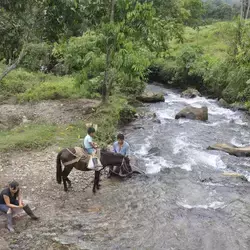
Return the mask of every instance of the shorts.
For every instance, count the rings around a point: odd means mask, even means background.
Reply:
[[[3,213],[7,213],[7,212],[9,209],[9,207],[5,204],[0,204],[0,211],[5,212]],[[19,206],[19,203],[17,199],[14,203],[10,203],[17,206]]]

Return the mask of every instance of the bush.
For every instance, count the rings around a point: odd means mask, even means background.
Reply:
[[[53,47],[52,46],[47,44],[48,43],[40,43],[36,44],[28,44],[27,47],[27,53],[21,62],[21,66],[32,71],[39,71],[37,70],[47,71],[45,70],[49,67],[51,60],[51,56]]]
[[[90,79],[88,79],[87,74],[84,70],[82,71],[76,75],[76,84],[80,91],[82,96],[86,97],[87,98],[99,98],[101,93],[101,84],[102,80],[100,76]]]
[[[235,67],[235,65],[233,69],[232,67],[230,71],[229,71],[227,80],[228,84],[224,91],[223,92],[223,97],[227,102],[231,103],[239,101],[240,102],[245,102],[249,100],[249,86],[247,83],[250,78],[250,68],[248,67],[243,66]]]
[[[133,107],[129,105],[125,105],[124,108],[123,106],[119,112],[119,123],[122,124],[126,124],[132,121],[133,121],[134,117],[135,117],[136,111]]]
[[[44,80],[46,76],[44,74],[40,73],[34,73],[28,72],[23,69],[19,68],[11,72],[4,78],[0,84],[1,88],[1,91],[6,93],[9,94],[16,94],[25,92],[26,90],[30,88],[35,84]],[[2,69],[5,66],[1,66]]]
[[[51,81],[47,81],[37,85],[29,89],[24,93],[18,95],[18,99],[20,102],[29,101],[49,100],[50,99],[54,100],[55,99],[70,98],[70,97],[79,95],[79,90],[75,87],[75,83],[73,79],[74,78],[66,77],[62,78],[58,78],[57,80]]]
[[[170,58],[166,60],[161,59],[161,60],[154,61],[149,68],[149,80],[155,82],[160,82],[164,84],[172,84],[172,80],[176,73],[176,70],[177,66],[174,58],[173,57],[171,61]]]

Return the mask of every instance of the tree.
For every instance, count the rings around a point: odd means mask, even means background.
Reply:
[[[241,17],[244,19],[248,19],[250,6],[250,0],[241,0]]]
[[[192,26],[193,27],[197,27],[201,24],[202,16],[204,12],[204,8],[203,3],[201,0],[184,0],[183,2],[183,6],[188,12],[188,17],[186,21],[185,20],[186,25]]]
[[[72,38],[66,43],[59,45],[56,50],[60,58],[68,65],[78,65],[71,70],[79,72],[78,82],[93,91],[93,82],[102,84],[102,98],[105,103],[108,99],[109,95],[112,90],[118,89],[133,95],[139,94],[143,89],[148,67],[150,63],[149,57],[163,56],[167,53],[169,41],[175,37],[180,38],[182,27],[180,23],[177,30],[177,25],[173,19],[160,19],[151,1],[145,2],[134,0],[99,0],[94,1],[90,1],[86,8],[85,15],[91,17],[93,13],[99,13],[101,9],[103,14],[93,21],[89,18],[89,23],[92,23],[92,30],[85,33],[82,38]]]

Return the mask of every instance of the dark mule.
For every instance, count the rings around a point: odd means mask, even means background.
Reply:
[[[71,187],[71,182],[68,177],[68,176],[74,167],[78,170],[83,171],[92,171],[87,168],[87,161],[85,160],[74,161],[78,159],[77,158],[76,152],[75,148],[67,148],[69,149],[64,149],[59,152],[57,156],[57,171],[56,173],[57,181],[60,185],[62,180],[63,180],[64,188],[65,191],[68,191],[67,182]],[[107,151],[103,150],[101,150],[101,158],[100,160],[103,166],[103,169],[108,166],[112,167],[115,166],[120,166],[122,170],[123,169],[125,169],[122,174],[126,174],[125,173],[124,171],[128,171],[127,174],[130,174],[132,171],[132,167],[131,169],[129,158],[122,155]],[[97,171],[95,171],[94,183],[93,187],[93,191],[95,194],[96,188],[99,189],[100,172],[101,170]],[[62,164],[64,167],[63,171],[62,169]]]

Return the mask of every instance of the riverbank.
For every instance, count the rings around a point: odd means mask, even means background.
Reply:
[[[164,58],[157,58],[151,65],[151,72],[149,76],[150,80],[164,83],[166,87],[171,88],[185,89],[188,87],[193,87],[197,89],[204,95],[220,99],[224,99],[228,104],[241,109],[250,110],[249,88],[250,70],[248,63],[248,49],[242,45],[247,41],[246,35],[249,29],[249,23],[243,21],[237,20],[234,22],[218,22],[211,25],[202,26],[197,29],[186,27],[182,43],[173,40],[170,46],[170,53]],[[241,39],[236,34],[241,34]]]
[[[1,235],[8,243],[10,249],[26,250],[47,249],[57,250],[62,249],[125,249],[129,248],[144,249],[164,249],[171,248],[196,250],[227,249],[236,250],[249,248],[249,210],[250,198],[248,190],[249,183],[235,176],[224,173],[240,173],[250,177],[248,158],[238,158],[222,152],[207,151],[207,146],[221,140],[244,145],[250,140],[249,125],[249,120],[242,112],[225,109],[218,106],[216,101],[202,97],[191,99],[180,98],[180,93],[157,86],[150,85],[150,91],[166,93],[165,102],[150,104],[142,108],[142,112],[156,113],[160,123],[146,117],[141,117],[122,129],[125,134],[134,155],[139,159],[140,169],[147,173],[147,177],[142,175],[123,181],[102,177],[102,188],[94,196],[90,187],[93,175],[75,170],[71,174],[73,188],[66,194],[62,187],[55,182],[55,159],[57,152],[57,147],[49,147],[43,150],[33,150],[29,152],[10,152],[1,154],[1,172],[0,179],[1,183],[7,182],[14,172],[24,188],[24,195],[36,209],[35,213],[41,217],[40,222],[34,222],[25,217],[17,221],[15,227],[18,233],[14,235],[9,234],[6,229],[1,229]],[[174,120],[175,114],[188,104],[195,106],[208,105],[209,122],[203,122],[188,120]],[[149,154],[149,149],[158,147],[157,154]]]

